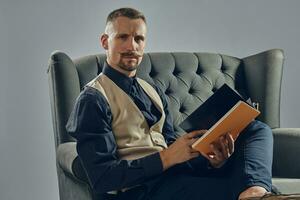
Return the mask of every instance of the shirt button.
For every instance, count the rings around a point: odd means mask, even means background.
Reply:
[[[158,141],[156,138],[154,141],[157,145]]]

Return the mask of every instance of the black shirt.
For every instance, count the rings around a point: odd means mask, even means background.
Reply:
[[[67,130],[73,137],[77,139],[77,151],[80,159],[85,169],[92,187],[97,193],[103,193],[108,191],[117,190],[142,183],[149,178],[162,173],[163,169],[162,162],[158,152],[142,158],[130,161],[126,160],[119,160],[117,152],[117,147],[112,128],[112,114],[108,103],[104,96],[97,90],[91,87],[85,87],[78,97],[74,108],[71,114],[68,122],[66,126]],[[103,73],[107,76],[132,98],[134,102],[143,114],[150,127],[160,119],[161,114],[138,83],[136,77],[131,78],[126,76],[106,64],[103,69]],[[161,98],[166,116],[162,133],[168,145],[175,141],[176,137],[174,131],[172,119],[167,107],[167,102],[163,92],[158,88],[154,86]]]

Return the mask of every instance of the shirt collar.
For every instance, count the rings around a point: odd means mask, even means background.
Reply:
[[[131,91],[132,84],[133,84],[136,79],[136,76],[132,77],[129,77],[116,70],[110,66],[106,61],[104,64],[104,66],[102,72],[104,74],[108,77],[119,87],[124,91],[129,94]]]

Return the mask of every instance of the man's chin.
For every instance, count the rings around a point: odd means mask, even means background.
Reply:
[[[119,65],[120,68],[126,71],[130,71],[129,72],[133,71],[137,69],[138,65]]]

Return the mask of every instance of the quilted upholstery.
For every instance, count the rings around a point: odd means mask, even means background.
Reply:
[[[240,64],[240,60],[232,57],[228,57],[216,54],[184,53],[150,53],[145,56],[142,64],[138,71],[138,75],[149,82],[158,86],[166,94],[175,125],[179,124],[183,120],[190,114],[210,96],[212,95],[215,90],[222,86],[225,82],[233,87],[236,85],[242,86],[236,89],[242,92],[245,92],[245,84],[242,83],[236,84],[236,81],[241,82],[243,74],[237,69]]]

